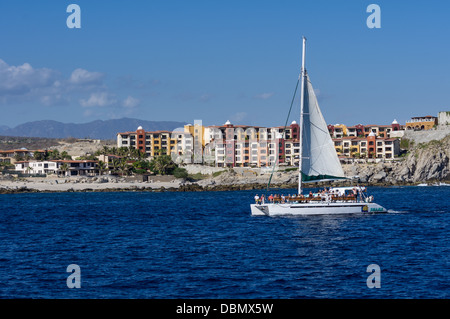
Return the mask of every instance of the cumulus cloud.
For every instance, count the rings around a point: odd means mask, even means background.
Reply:
[[[140,104],[140,100],[131,96],[129,96],[123,101],[122,105],[127,108],[133,108],[139,105]]]
[[[115,99],[115,97],[110,94],[106,92],[94,92],[96,93],[92,93],[88,99],[80,99],[80,105],[84,107],[101,107],[113,105],[117,103],[117,99]]]
[[[98,84],[102,83],[103,78],[105,74],[98,72],[91,72],[84,69],[78,68],[73,71],[69,79],[69,83],[77,85],[94,84]]]
[[[114,111],[118,114],[130,114],[136,111],[138,106],[142,103],[140,99],[128,94],[122,96],[118,93],[111,93],[111,90],[104,83],[105,74],[100,72],[90,71],[80,68],[73,70],[68,76],[64,76],[58,71],[47,68],[36,68],[27,63],[15,66],[11,65],[0,59],[0,104],[12,106],[26,102],[36,106],[37,104],[48,107],[64,106],[78,104],[78,107],[83,108],[83,112],[84,116],[107,116],[108,112]],[[136,85],[132,78],[127,79]]]
[[[270,98],[275,94],[272,92],[267,92],[269,93],[264,93],[253,96],[255,97],[253,98],[260,99],[266,100]]]
[[[13,66],[9,65],[4,61],[0,59],[0,95],[22,95],[27,94],[35,90],[52,87],[56,80],[59,72],[45,68],[33,68],[28,62],[18,66]]]
[[[69,99],[64,96],[60,94],[54,94],[50,95],[45,95],[41,96],[40,101],[43,105],[48,106],[57,106],[68,105],[69,103]]]

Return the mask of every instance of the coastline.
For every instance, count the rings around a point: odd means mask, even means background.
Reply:
[[[193,192],[216,191],[263,190],[267,189],[267,183],[256,182],[252,183],[205,183],[205,180],[194,182],[189,182],[182,180],[176,180],[173,182],[103,182],[97,183],[93,182],[87,183],[81,183],[72,181],[61,183],[47,183],[24,180],[16,181],[0,182],[0,194],[39,193],[56,193],[79,192]],[[420,183],[405,182],[394,184],[382,182],[368,183],[362,183],[346,181],[329,183],[323,182],[309,184],[307,188],[324,187],[331,187],[358,185],[369,187],[416,186]],[[269,188],[274,191],[281,189],[297,189],[298,183],[272,183]]]

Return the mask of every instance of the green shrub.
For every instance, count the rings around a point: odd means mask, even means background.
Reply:
[[[188,173],[186,169],[184,168],[182,168],[178,167],[174,169],[173,172],[174,177],[179,178],[186,178],[188,177]]]
[[[211,175],[214,177],[216,177],[220,175],[226,171],[224,170],[216,172],[215,172]]]

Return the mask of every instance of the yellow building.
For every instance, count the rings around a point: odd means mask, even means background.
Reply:
[[[202,149],[205,145],[205,127],[203,126],[201,121],[194,121],[194,125],[190,124],[185,125],[184,128],[184,132],[192,135],[194,142],[194,146],[202,146]]]
[[[438,124],[438,120],[437,117],[432,116],[428,115],[429,116],[419,117],[412,117],[411,120],[407,121],[405,125],[406,130],[427,130],[431,129],[436,125]]]
[[[172,138],[172,132],[166,131],[155,131],[151,132],[145,131],[142,127],[138,127],[136,131],[117,133],[117,147],[131,147],[139,150],[144,153],[148,156],[165,155],[169,155],[172,153],[177,152],[177,145],[178,141],[177,138]]]

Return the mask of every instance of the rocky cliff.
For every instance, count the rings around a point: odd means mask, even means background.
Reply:
[[[372,164],[344,165],[347,176],[357,176],[360,182],[372,184],[382,183],[391,184],[405,184],[425,182],[446,181],[450,180],[450,135],[440,140],[433,140],[426,143],[422,143],[412,146],[404,159],[395,162]]]

